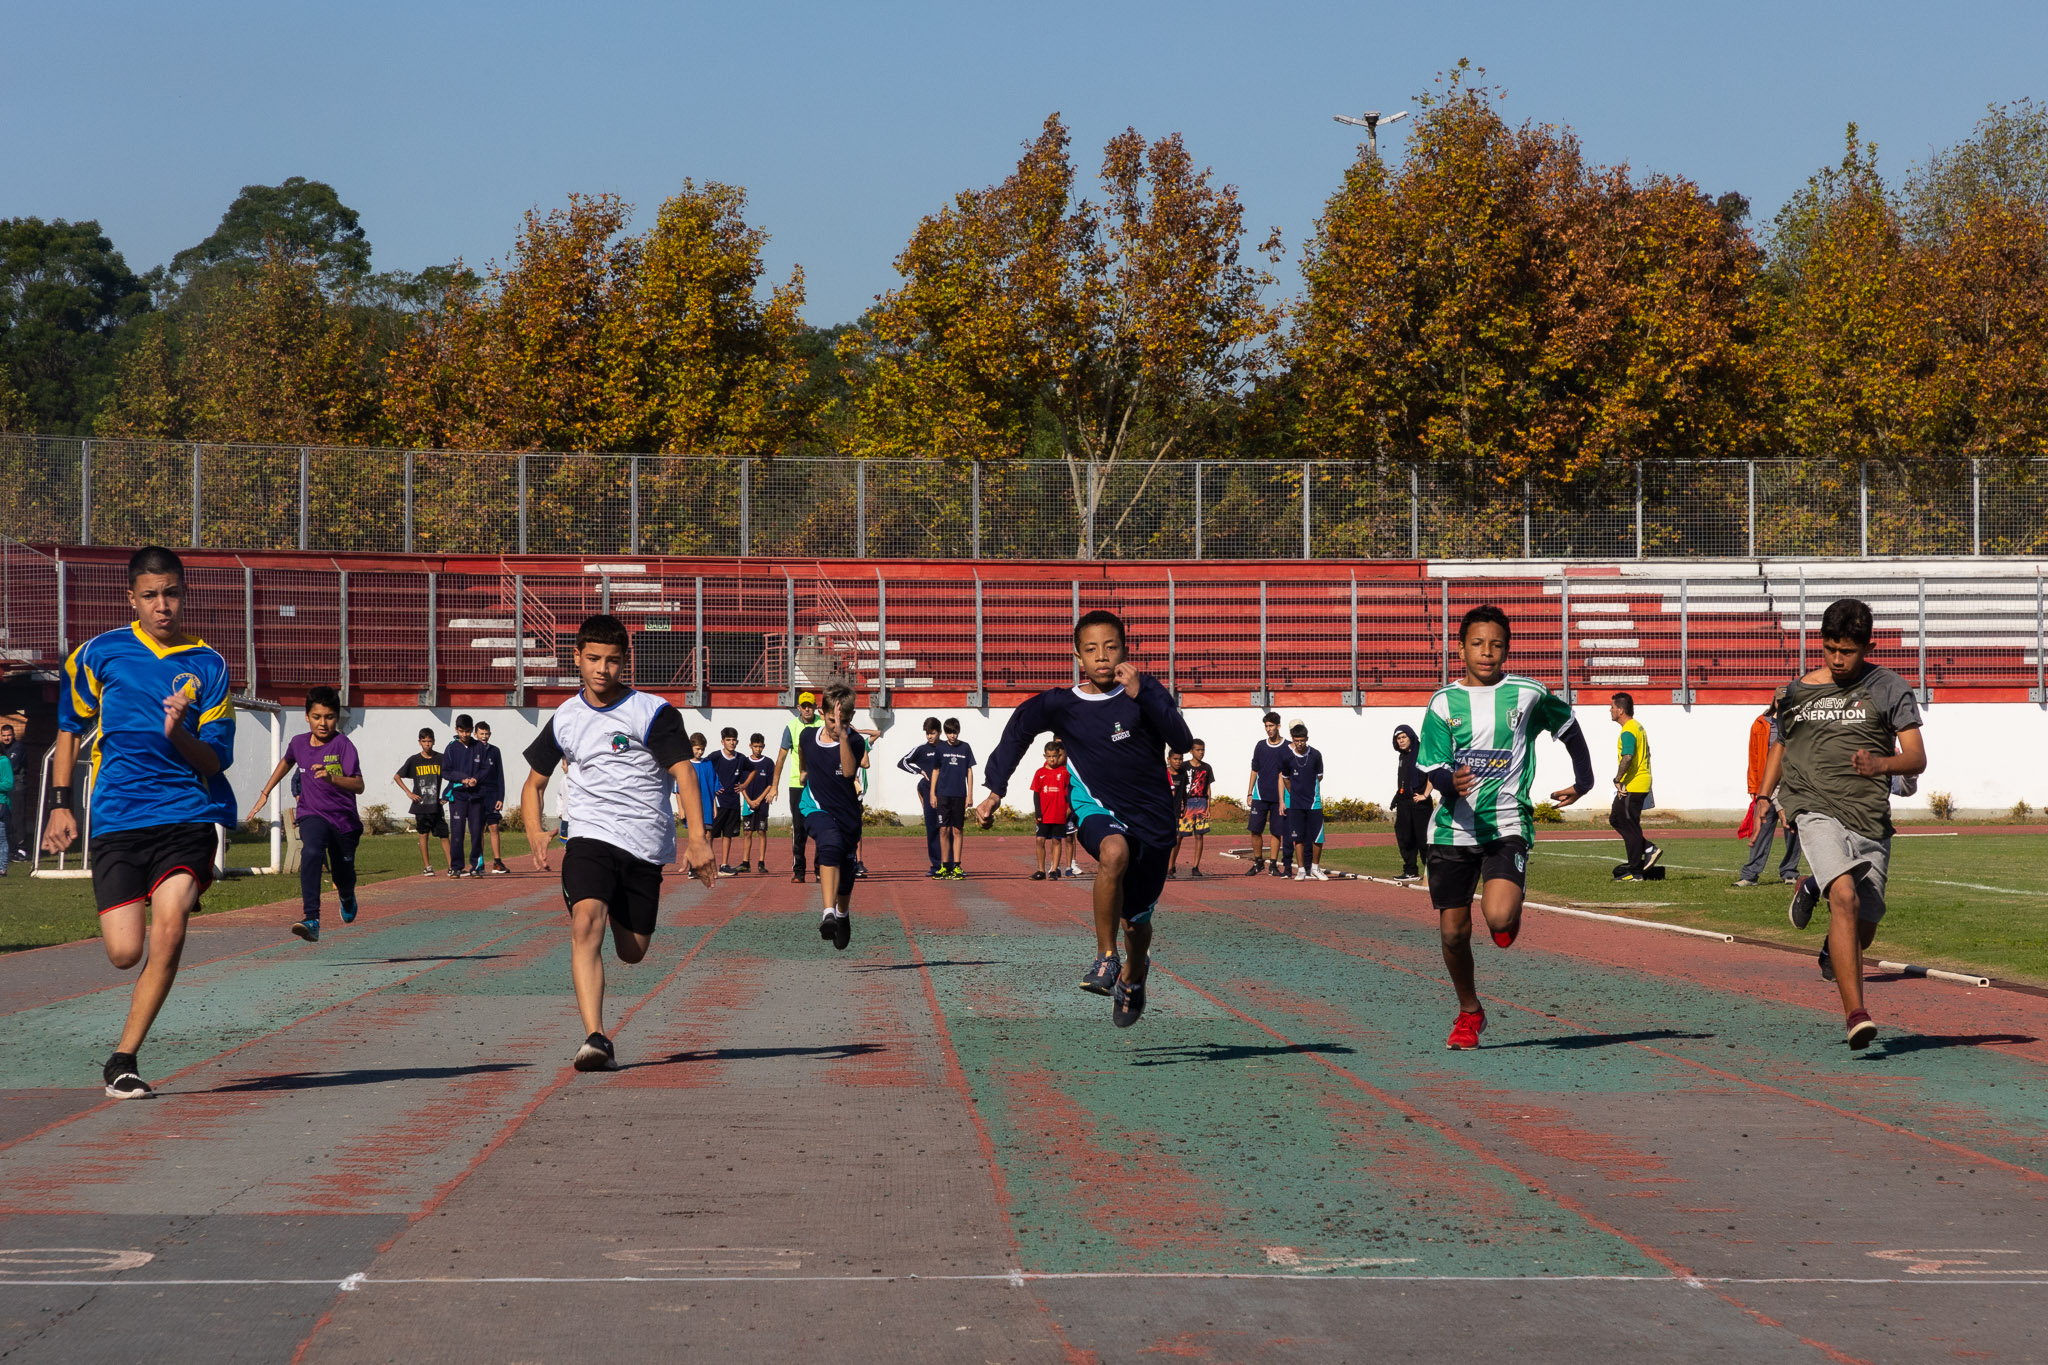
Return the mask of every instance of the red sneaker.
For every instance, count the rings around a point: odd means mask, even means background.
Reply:
[[[1479,1047],[1479,1035],[1486,1026],[1486,1018],[1483,1010],[1475,1012],[1459,1012],[1445,1045],[1452,1050],[1471,1050]]]
[[[1511,928],[1505,931],[1493,930],[1491,936],[1496,946],[1503,949],[1511,947],[1515,942],[1518,936],[1521,923],[1518,919]]]
[[[1859,1009],[1846,1017],[1846,1039],[1849,1047],[1853,1050],[1860,1050],[1866,1048],[1876,1035],[1877,1027],[1866,1010]]]

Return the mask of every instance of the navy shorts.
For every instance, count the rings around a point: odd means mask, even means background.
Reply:
[[[836,818],[827,813],[817,811],[808,817],[808,832],[815,843],[815,862],[817,867],[851,868],[855,863],[860,839],[858,830],[846,830]]]
[[[1298,845],[1321,844],[1324,826],[1324,814],[1320,809],[1306,808],[1297,808],[1289,812],[1290,830],[1293,842]]]
[[[1283,816],[1274,803],[1256,798],[1251,805],[1248,820],[1248,832],[1255,837],[1266,833],[1270,816],[1275,835],[1281,833]]]
[[[1129,860],[1122,878],[1123,906],[1122,919],[1131,924],[1149,923],[1163,889],[1174,852],[1172,844],[1156,847],[1142,843],[1122,824],[1109,815],[1097,812],[1081,820],[1079,840],[1091,857],[1099,861],[1102,840],[1112,834],[1124,835],[1129,851]]]
[[[1521,837],[1512,836],[1472,846],[1430,845],[1426,853],[1428,883],[1433,906],[1440,910],[1468,907],[1485,881],[1510,880],[1520,887],[1525,887],[1528,844]]]

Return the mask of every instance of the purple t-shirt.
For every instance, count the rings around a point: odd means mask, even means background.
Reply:
[[[362,829],[354,793],[340,788],[324,778],[316,778],[312,773],[321,768],[350,777],[360,776],[357,751],[349,740],[338,734],[325,745],[316,747],[308,733],[300,733],[288,742],[287,755],[301,772],[301,789],[297,801],[298,818],[316,814],[338,828],[357,831]]]

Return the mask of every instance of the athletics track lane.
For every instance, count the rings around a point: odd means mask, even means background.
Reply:
[[[945,885],[883,875],[860,888],[854,950],[840,957],[814,937],[815,889],[735,878],[710,895],[671,880],[664,929],[647,964],[611,971],[624,1072],[579,1078],[560,1065],[575,1036],[559,913],[534,878],[475,884],[441,900],[525,906],[383,917],[384,903],[311,950],[295,941],[188,973],[147,1056],[155,1076],[189,1056],[196,1067],[151,1103],[97,1107],[0,1152],[6,1246],[144,1248],[156,1261],[99,1278],[309,1279],[313,1284],[155,1288],[144,1320],[117,1288],[0,1288],[9,1359],[219,1358],[230,1340],[252,1359],[309,1358],[598,1359],[630,1345],[706,1359],[778,1359],[822,1349],[850,1359],[1362,1359],[1399,1347],[1447,1360],[1511,1333],[1520,1355],[1898,1359],[2036,1349],[2041,1288],[1893,1255],[1930,1246],[1981,1248],[1991,1271],[2045,1268],[2039,1001],[1914,982],[1872,988],[1888,1041],[1858,1058],[1843,1049],[1825,990],[1794,957],[1536,917],[1513,953],[1480,950],[1494,1024],[1479,1054],[1444,1052],[1447,997],[1421,897],[1368,883],[1175,882],[1165,903],[1153,1011],[1137,1030],[1110,1030],[1104,1001],[1076,992],[1088,885],[1023,881],[1019,841],[987,841],[985,861],[1010,874]],[[38,1065],[9,1082],[60,1093],[94,1068],[127,993],[120,987],[0,1019]],[[2014,1043],[1984,1043],[1952,1017],[1994,1018]],[[24,989],[15,958],[0,964],[0,989]]]

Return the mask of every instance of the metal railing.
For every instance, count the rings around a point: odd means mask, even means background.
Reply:
[[[500,696],[512,706],[577,685],[569,624],[605,610],[633,631],[635,678],[704,705],[722,691],[778,694],[847,679],[879,710],[922,691],[988,700],[1057,684],[1073,676],[1067,633],[1080,610],[1107,605],[1126,617],[1134,657],[1180,692],[1239,695],[1262,707],[1283,696],[1362,706],[1376,693],[1430,690],[1449,678],[1456,622],[1469,607],[1491,601],[1514,620],[1513,668],[1569,693],[1626,689],[1689,705],[1703,693],[1755,692],[1815,665],[1822,612],[1838,596],[1863,598],[1876,615],[1875,657],[1921,690],[2002,689],[2048,707],[2048,593],[2041,575],[1967,566],[1828,565],[1640,573],[1476,574],[1451,569],[1420,577],[1333,566],[1287,574],[1274,565],[1131,569],[1086,580],[916,566],[839,569],[799,562],[706,574],[652,563],[591,565],[581,570],[530,560],[504,573],[260,569],[212,556],[188,566],[187,627],[224,655],[236,692],[291,698],[320,682],[341,687],[347,700],[437,704],[454,694]],[[71,646],[131,619],[119,563],[50,559],[15,545],[0,546],[22,598],[56,605],[16,618],[5,667],[53,677]]]
[[[0,436],[0,535],[49,544],[160,544],[241,550],[990,560],[1471,559],[1587,560],[2048,554],[2048,462],[1921,461],[1903,469],[1811,459],[1735,462],[1646,462],[1601,480],[1563,485],[1498,479],[1476,466],[1198,460],[1098,467],[1055,460],[986,463],[800,458],[737,460],[645,455],[512,454]]]

